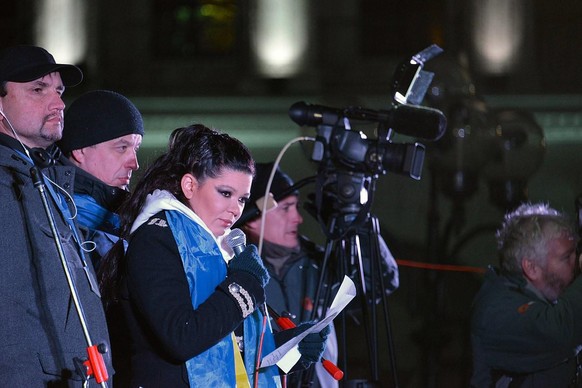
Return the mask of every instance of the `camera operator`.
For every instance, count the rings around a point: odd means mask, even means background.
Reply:
[[[297,324],[311,319],[320,275],[320,266],[324,253],[322,249],[299,233],[299,227],[303,222],[303,218],[299,211],[299,192],[293,187],[294,183],[289,176],[278,168],[275,173],[270,190],[277,204],[275,208],[268,209],[265,218],[263,250],[261,256],[270,275],[270,280],[265,289],[268,305],[279,314],[289,316]],[[261,218],[256,204],[264,195],[269,177],[274,163],[257,163],[255,176],[251,190],[250,202],[241,216],[241,227],[247,236],[249,242],[257,244],[260,238]],[[318,362],[315,366],[316,378],[311,381],[296,381],[301,374],[290,374],[288,384],[291,387],[301,385],[315,387],[331,387],[339,385],[323,368]],[[386,264],[384,270],[388,292],[394,291],[398,286],[398,271],[397,266],[384,241],[380,239],[381,252]],[[328,338],[323,357],[333,362],[337,361],[337,340],[334,331]],[[312,374],[304,372],[302,378],[308,380]]]

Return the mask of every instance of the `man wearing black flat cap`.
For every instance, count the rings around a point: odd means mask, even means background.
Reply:
[[[88,375],[83,363],[87,358],[88,345],[99,345],[107,374],[112,375],[111,359],[108,351],[109,337],[94,270],[89,260],[85,258],[81,246],[80,233],[73,220],[74,210],[71,199],[75,172],[72,166],[55,165],[54,160],[59,157],[59,149],[53,144],[62,137],[65,104],[61,99],[66,87],[78,85],[83,77],[81,70],[73,65],[57,63],[49,52],[37,46],[15,46],[0,51],[0,195],[2,202],[0,209],[1,228],[0,237],[0,308],[2,312],[2,324],[0,328],[0,385],[14,387],[51,386],[82,386]],[[44,186],[33,180],[33,173],[41,170]],[[77,304],[82,311],[84,327],[78,313]],[[88,386],[97,386],[95,379],[91,379]]]

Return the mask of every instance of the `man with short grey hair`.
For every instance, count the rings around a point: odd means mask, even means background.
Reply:
[[[500,270],[490,269],[474,302],[471,331],[474,365],[471,387],[582,387],[580,377],[579,352],[582,347],[582,278],[576,276],[579,264],[576,251],[577,234],[573,225],[566,216],[544,204],[523,204],[514,211],[507,214],[502,226],[497,233]]]

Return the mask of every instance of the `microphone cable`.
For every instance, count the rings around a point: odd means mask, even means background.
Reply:
[[[262,351],[267,324],[267,314],[262,314],[261,334],[259,338],[256,355],[255,361],[254,382],[254,388],[258,388],[259,373],[261,358],[262,360]]]
[[[307,137],[298,137],[291,140],[282,148],[274,162],[265,190],[264,198],[268,198],[270,193],[271,185],[278,166],[284,154],[289,147],[296,142],[303,141],[315,141],[315,138],[311,137]],[[265,200],[261,209],[261,219],[259,237],[258,252],[261,256],[264,237],[265,224],[266,220],[266,214],[268,205],[268,201]]]

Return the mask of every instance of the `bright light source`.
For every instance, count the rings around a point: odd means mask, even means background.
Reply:
[[[255,54],[257,61],[258,71],[261,75],[271,78],[286,78],[294,75],[301,69],[307,49],[308,35],[308,27],[307,23],[308,17],[306,0],[257,0],[255,20],[251,37]]]
[[[38,17],[35,28],[35,40],[36,44],[48,50],[55,58],[56,62],[77,64],[82,62],[85,58],[87,46],[86,22],[86,8],[85,1],[73,0],[43,0],[39,1]]]
[[[504,74],[512,70],[522,53],[523,42],[525,38],[525,14],[526,0],[474,0],[472,11],[472,41],[475,52],[476,65],[482,72],[493,75],[499,75]]]

